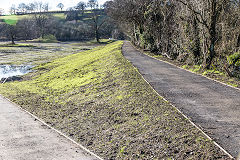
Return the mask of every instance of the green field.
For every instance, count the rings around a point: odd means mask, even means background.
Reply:
[[[0,16],[0,20],[3,20],[1,21],[8,23],[6,24],[11,24],[12,25],[16,24],[18,20],[30,17],[31,16],[25,15],[20,15],[22,16],[14,15],[9,15],[7,16]]]
[[[5,22],[15,22],[15,23],[19,20],[27,18],[33,18],[34,15],[30,15],[32,14],[28,15],[12,15],[0,16],[0,20],[3,20]],[[67,17],[63,14],[65,13],[56,13],[52,14],[53,16],[61,19],[65,19]]]
[[[57,17],[57,18],[65,20],[66,19],[66,15],[63,13],[55,13],[53,14],[52,15],[52,16]]]
[[[8,23],[10,24],[14,24],[19,20],[27,18],[31,18],[35,15],[31,14],[27,14],[29,15],[12,15],[0,16],[0,20],[4,20],[3,21]],[[92,11],[86,10],[83,15],[80,12],[79,15],[80,19],[84,20],[85,21],[91,19],[90,17],[92,13]],[[51,15],[62,20],[65,20],[67,16],[65,15],[67,14],[61,13],[53,13],[49,12],[49,15]],[[104,13],[103,11],[102,14]]]

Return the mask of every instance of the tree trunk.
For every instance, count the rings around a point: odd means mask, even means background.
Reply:
[[[100,43],[99,30],[97,24],[95,27],[95,37],[97,42]]]
[[[240,47],[240,35],[239,33],[237,40],[237,45],[236,46],[237,48]]]
[[[196,18],[197,17],[194,17],[193,22],[193,33],[194,37],[193,44],[193,51],[195,64],[197,64],[199,60],[200,56],[200,50],[201,52],[200,42],[199,33],[198,24]]]
[[[206,68],[209,69],[210,69],[211,63],[212,65],[212,60],[214,59],[216,54],[215,51],[216,34],[216,30],[217,14],[216,7],[217,3],[216,0],[213,0],[212,5],[211,13],[212,11],[211,18],[209,31],[210,39],[209,54],[209,55],[207,59],[207,64]]]
[[[45,33],[44,34],[44,29],[41,25],[41,35],[42,39],[44,39]]]
[[[13,45],[15,45],[14,38],[13,34],[11,37],[11,41]]]

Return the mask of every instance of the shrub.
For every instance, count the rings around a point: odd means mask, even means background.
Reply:
[[[45,35],[43,38],[43,39],[55,41],[57,40],[55,36],[51,34],[47,34],[49,35]]]
[[[33,41],[36,41],[42,43],[54,43],[58,42],[55,36],[50,34],[43,36],[43,38],[34,39]]]
[[[235,77],[240,78],[240,52],[237,52],[227,57],[229,65],[230,65],[230,68],[232,68],[232,75]]]
[[[240,67],[240,52],[237,52],[233,54],[229,56],[228,56],[227,60],[228,58],[228,62],[230,65],[234,65],[236,67]]]

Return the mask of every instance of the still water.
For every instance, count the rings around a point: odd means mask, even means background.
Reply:
[[[34,66],[29,65],[23,66],[5,65],[0,65],[0,81],[2,78],[6,78],[14,76],[20,76],[30,72],[31,71],[30,69]]]

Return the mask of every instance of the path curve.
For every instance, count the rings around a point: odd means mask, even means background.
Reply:
[[[143,76],[153,87],[158,93],[168,100],[186,115],[215,141],[232,155],[237,158],[240,150],[240,90],[236,89],[214,81],[202,76],[186,71],[175,66],[159,60],[157,60],[141,53],[131,46],[130,42],[125,42],[123,46],[123,54],[139,71]]]
[[[46,160],[98,160],[98,159],[81,148],[76,144],[66,138],[55,131],[56,130],[51,129],[39,121],[29,114],[7,100],[0,95],[0,160],[35,160],[39,159]]]

